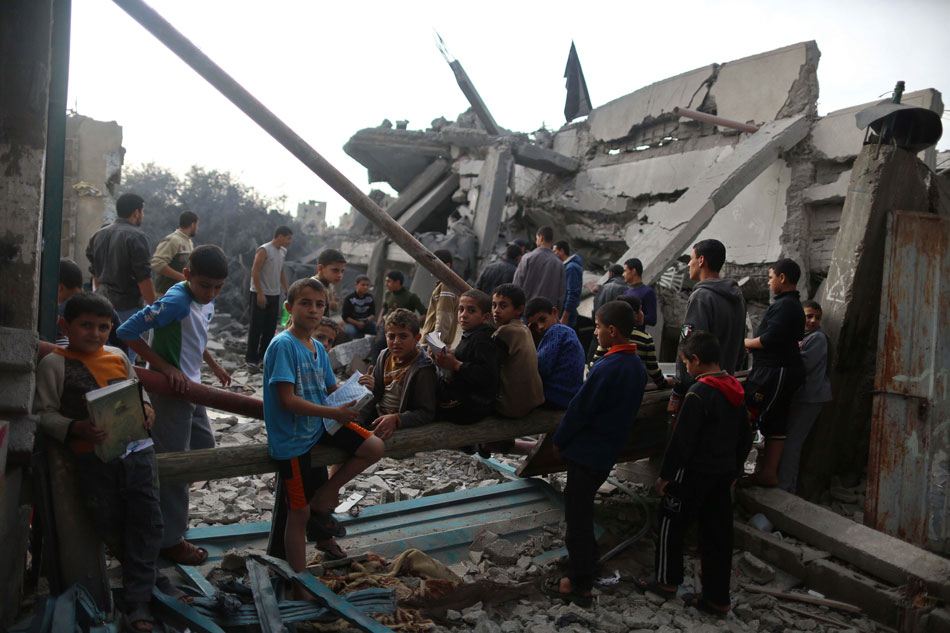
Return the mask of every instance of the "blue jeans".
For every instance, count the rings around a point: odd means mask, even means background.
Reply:
[[[376,323],[371,321],[365,324],[361,327],[358,327],[350,323],[344,323],[344,330],[348,338],[352,340],[359,338],[367,334],[372,335],[376,335]]]

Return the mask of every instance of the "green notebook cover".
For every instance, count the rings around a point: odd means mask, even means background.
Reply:
[[[105,463],[123,455],[130,442],[148,437],[145,427],[145,418],[141,395],[140,382],[130,379],[121,381],[87,393],[85,397],[90,418],[94,425],[107,431],[108,435],[103,442],[95,445],[95,453]]]

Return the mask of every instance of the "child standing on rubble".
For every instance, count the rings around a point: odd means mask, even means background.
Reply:
[[[752,443],[752,432],[744,406],[744,391],[742,385],[719,366],[720,346],[715,336],[707,332],[698,331],[689,334],[680,347],[679,354],[689,374],[695,381],[685,396],[654,488],[661,495],[659,534],[655,557],[655,577],[637,578],[636,584],[641,591],[650,591],[668,599],[675,597],[678,585],[683,581],[683,543],[685,532],[698,519],[703,593],[685,593],[682,598],[686,605],[711,613],[721,615],[729,611],[733,529],[731,486],[742,472],[743,465]]]
[[[175,284],[156,302],[133,315],[120,326],[117,334],[131,349],[148,362],[150,368],[165,374],[171,387],[182,395],[187,391],[189,382],[201,383],[201,362],[205,361],[223,386],[230,384],[231,378],[206,349],[209,325],[214,314],[214,299],[220,292],[228,275],[227,257],[218,246],[202,245],[192,251],[183,274],[186,280]],[[152,399],[156,414],[153,436],[156,452],[162,453],[214,448],[215,441],[205,407],[186,400],[153,394]],[[207,558],[209,552],[183,539],[188,526],[189,506],[189,486],[185,484],[160,486],[160,504],[165,526],[160,555],[173,562],[188,565],[201,565]],[[154,334],[151,346],[140,337],[153,328]]]
[[[434,420],[437,403],[437,393],[438,379],[434,364],[418,345],[421,337],[418,317],[411,311],[404,309],[395,309],[386,319],[385,332],[387,348],[380,353],[370,380],[363,383],[373,392],[373,399],[362,408],[358,420],[361,426],[373,429],[375,434],[386,441],[396,429],[424,425]]]
[[[492,336],[494,329],[491,323],[491,297],[478,290],[469,290],[462,294],[458,308],[458,323],[462,331],[461,341],[453,351],[445,347],[441,351],[430,348],[430,353],[436,363],[443,371],[439,386],[437,418],[458,424],[471,424],[490,414],[498,390],[499,368]]]
[[[336,381],[324,346],[311,337],[320,322],[327,302],[326,290],[318,280],[306,278],[294,282],[289,288],[286,306],[291,315],[293,325],[273,339],[266,352],[264,362],[264,411],[269,453],[279,463],[279,472],[284,481],[289,512],[284,535],[287,560],[297,573],[306,567],[306,536],[309,529],[321,535],[344,536],[345,530],[332,515],[342,486],[383,456],[383,442],[353,423],[358,413],[352,402],[336,407],[325,406],[326,396],[336,388]],[[350,456],[327,480],[324,467],[311,467],[310,452],[317,443],[344,449]]]
[[[542,591],[548,595],[585,606],[590,604],[597,553],[593,522],[594,498],[599,487],[605,482],[632,430],[643,395],[646,382],[646,373],[633,345],[628,342],[635,323],[632,309],[625,302],[611,301],[600,307],[595,316],[595,335],[607,352],[592,368],[582,386],[570,403],[553,438],[555,450],[567,463],[567,481],[564,491],[564,508],[566,524],[565,544],[569,555],[568,576],[555,575],[542,582]]]
[[[149,631],[154,620],[149,607],[153,587],[156,583],[156,563],[162,532],[162,521],[157,488],[157,470],[154,450],[150,444],[108,462],[100,461],[93,448],[106,439],[108,433],[91,423],[84,398],[87,392],[136,376],[129,360],[120,349],[106,346],[114,316],[113,305],[102,295],[79,292],[65,301],[59,327],[68,340],[68,347],[56,349],[41,360],[37,366],[34,408],[40,428],[51,437],[63,443],[75,456],[78,489],[98,535],[121,562],[124,600],[123,614],[126,630]],[[147,395],[142,391],[146,429],[150,428],[155,416]]]

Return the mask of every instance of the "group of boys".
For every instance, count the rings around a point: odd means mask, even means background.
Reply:
[[[346,532],[332,515],[341,487],[384,455],[384,442],[397,429],[442,420],[469,425],[492,413],[516,419],[539,407],[565,410],[553,444],[568,466],[565,506],[569,572],[544,582],[545,593],[581,603],[590,602],[596,552],[592,520],[595,494],[608,475],[632,427],[649,376],[658,387],[670,384],[657,367],[652,339],[643,329],[645,317],[640,297],[630,294],[602,303],[594,314],[597,349],[589,369],[577,334],[560,320],[557,307],[544,296],[526,301],[524,289],[512,283],[500,284],[490,295],[473,289],[458,295],[439,284],[428,309],[403,286],[405,279],[398,271],[387,272],[385,308],[377,318],[367,278],[357,277],[355,291],[342,300],[343,324],[356,335],[378,332],[385,344],[371,370],[359,380],[372,392],[372,400],[358,411],[352,402],[330,408],[325,402],[337,386],[327,352],[337,338],[338,323],[325,317],[336,301],[331,287],[342,279],[345,259],[336,250],[320,260],[316,277],[297,280],[286,288],[289,325],[263,349],[264,405],[269,452],[277,460],[289,511],[284,535],[288,562],[297,571],[304,569],[307,537],[331,558],[346,555],[333,538]],[[769,285],[776,297],[753,338],[741,341],[756,363],[744,389],[731,375],[738,364],[733,333],[745,330],[745,308],[735,283],[717,279],[725,255],[721,244],[711,239],[694,245],[689,272],[698,283],[688,305],[670,409],[679,414],[655,489],[661,496],[661,526],[655,577],[638,579],[640,588],[674,596],[682,577],[682,536],[690,522],[700,521],[703,592],[683,596],[688,604],[720,614],[727,610],[732,537],[729,487],[738,476],[752,440],[747,407],[766,438],[766,463],[755,481],[775,485],[791,395],[806,377],[797,345],[806,326],[795,286],[800,272],[793,260],[781,260],[771,268]],[[82,398],[86,392],[135,375],[122,351],[105,345],[116,313],[102,296],[74,291],[62,303],[59,323],[66,345],[44,358],[38,370],[36,405],[43,428],[77,454],[81,487],[104,541],[115,547],[123,563],[126,620],[133,630],[150,631],[152,620],[148,605],[158,555],[187,564],[203,563],[208,553],[183,539],[189,514],[187,486],[158,486],[154,454],[215,446],[205,407],[154,394],[145,398],[146,423],[154,443],[106,464],[95,458],[91,447],[105,437],[90,421]],[[226,257],[219,247],[206,245],[193,250],[178,282],[158,300],[128,318],[114,333],[182,393],[199,380],[202,361],[225,386],[231,379],[205,348],[215,299],[228,274]],[[457,325],[462,335],[456,347],[423,349],[419,314],[426,313],[450,343]],[[350,457],[329,471],[310,465],[310,450],[318,443],[343,449]],[[531,446],[522,441],[471,449],[527,451]],[[149,330],[155,330],[150,345],[141,336]],[[449,266],[451,253],[436,253]]]

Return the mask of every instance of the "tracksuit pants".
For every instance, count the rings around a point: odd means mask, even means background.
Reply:
[[[594,502],[596,493],[610,473],[596,471],[577,463],[568,461],[567,480],[563,495],[566,524],[565,544],[569,555],[569,563],[568,576],[575,592],[589,591],[593,585],[595,567],[598,556],[598,550],[594,534]]]
[[[694,521],[698,521],[699,549],[701,561],[702,595],[707,601],[717,605],[728,605],[733,543],[733,519],[730,487],[735,475],[714,475],[680,471],[680,480],[670,481],[660,502],[659,521],[659,535],[656,549],[655,568],[657,581],[664,584],[677,585],[683,583],[683,547],[685,533]]]

